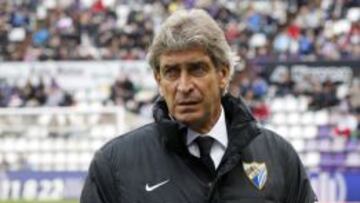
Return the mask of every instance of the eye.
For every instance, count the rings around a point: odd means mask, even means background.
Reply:
[[[176,67],[165,67],[163,71],[163,77],[166,79],[172,80],[177,78],[178,76],[179,78],[180,73],[180,69]]]
[[[195,64],[191,64],[190,69],[189,67],[190,74],[196,77],[201,77],[207,74],[208,70],[209,69],[207,65],[203,63],[193,63]]]

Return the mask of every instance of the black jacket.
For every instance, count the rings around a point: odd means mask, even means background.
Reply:
[[[211,174],[198,159],[189,153],[185,144],[185,138],[186,128],[171,120],[168,116],[168,112],[164,101],[158,101],[154,108],[154,114],[155,122],[118,137],[108,143],[97,152],[92,162],[86,182],[82,192],[81,203],[206,203],[311,203],[316,199],[311,187],[309,180],[298,156],[290,144],[271,131],[258,127],[253,117],[241,100],[225,95],[222,99],[228,131],[229,144],[224,156],[215,174]],[[243,163],[256,163],[254,162],[265,163],[267,175],[266,181],[262,189],[258,189],[253,181],[245,173]]]

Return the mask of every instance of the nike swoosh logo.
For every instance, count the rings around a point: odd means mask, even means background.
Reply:
[[[150,192],[162,186],[163,185],[164,185],[169,182],[169,179],[167,180],[152,186],[150,186],[147,184],[146,183],[145,190],[148,192]]]

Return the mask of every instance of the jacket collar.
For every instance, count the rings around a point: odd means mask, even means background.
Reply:
[[[229,144],[223,159],[235,153],[239,153],[246,146],[259,134],[259,130],[257,126],[254,118],[241,98],[236,98],[228,94],[222,97],[222,103],[225,113],[229,140]],[[162,141],[169,150],[173,150],[181,155],[189,154],[186,145],[186,137],[187,127],[170,118],[167,106],[164,99],[161,96],[155,103],[153,111],[153,116],[158,126],[158,128]]]

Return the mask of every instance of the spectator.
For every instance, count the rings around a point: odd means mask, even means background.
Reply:
[[[125,104],[129,101],[133,99],[135,92],[134,84],[132,82],[127,76],[119,76],[111,88],[111,92],[110,97],[113,102],[117,105],[121,105]]]
[[[68,103],[68,101],[65,102],[65,100],[68,98],[65,98],[66,94],[65,93],[58,85],[54,79],[52,82],[52,83],[48,89],[48,94],[45,106],[70,106],[68,105],[63,105]]]
[[[292,94],[294,92],[294,88],[295,84],[294,81],[292,81],[290,73],[288,70],[284,70],[286,71],[282,72],[280,76],[278,81],[274,83],[277,89],[276,90],[276,95],[279,96],[284,96],[288,94]]]
[[[36,79],[28,80],[24,86],[20,85],[9,85],[7,82],[3,81],[0,87],[0,107],[28,107],[51,106],[72,106],[76,104],[73,98],[72,94],[62,89],[53,78],[52,83],[48,85],[41,79],[38,83]]]
[[[260,57],[264,57],[263,52],[274,53],[275,59],[285,60],[290,56],[296,59],[303,58],[310,60],[321,57],[327,60],[333,60],[342,57],[357,59],[360,55],[360,49],[358,45],[359,21],[360,17],[358,5],[355,0],[345,1],[305,1],[298,4],[288,3],[282,0],[268,1],[255,1],[223,2],[201,1],[197,2],[192,0],[171,2],[167,1],[161,1],[151,5],[152,1],[146,1],[140,5],[139,1],[114,1],[110,4],[99,0],[90,5],[83,1],[77,1],[55,5],[42,1],[28,1],[21,0],[16,3],[12,1],[1,1],[0,32],[0,60],[52,60],[113,59],[136,60],[145,58],[145,51],[149,44],[154,32],[159,28],[159,22],[175,10],[183,8],[201,7],[207,10],[219,22],[226,32],[226,37],[231,45],[239,47],[248,59],[256,59]],[[298,11],[293,9],[300,5]],[[267,51],[264,46],[269,46]],[[248,46],[254,48],[248,50]]]
[[[332,81],[328,80],[324,82],[321,87],[317,89],[314,93],[312,97],[309,105],[310,109],[317,110],[328,107],[334,106],[338,104],[339,102],[339,100],[336,95],[336,86]]]

